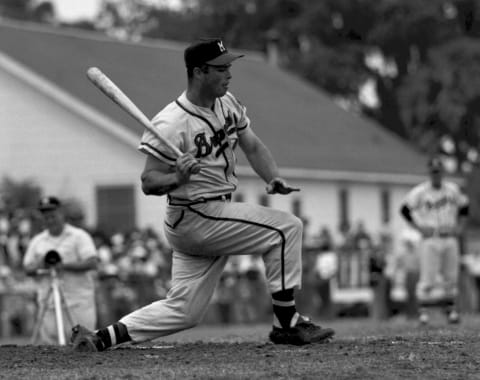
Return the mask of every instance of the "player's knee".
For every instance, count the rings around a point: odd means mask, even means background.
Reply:
[[[303,222],[301,219],[294,215],[290,214],[287,221],[288,221],[289,229],[292,233],[294,235],[301,235],[303,231]]]
[[[183,319],[183,323],[186,329],[192,328],[196,326],[201,322],[203,315],[204,314],[198,313],[189,313],[191,314],[186,314]]]

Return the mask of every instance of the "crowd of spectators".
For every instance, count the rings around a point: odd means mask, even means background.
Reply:
[[[340,239],[334,239],[328,227],[322,227],[318,232],[305,236],[303,258],[304,271],[302,289],[297,295],[297,303],[313,317],[327,319],[347,315],[363,314],[385,319],[399,310],[394,304],[397,299],[406,304],[400,311],[411,317],[416,314],[414,285],[418,278],[414,237],[399,236],[400,243],[395,248],[392,235],[382,231],[376,236],[368,232],[360,221]],[[90,229],[98,251],[100,260],[97,275],[98,325],[108,325],[127,313],[151,302],[164,297],[169,288],[171,256],[170,249],[160,235],[151,229],[114,233],[109,235]],[[31,332],[38,306],[35,302],[35,284],[33,279],[25,275],[22,266],[23,256],[30,240],[40,229],[34,216],[20,210],[10,214],[0,213],[0,337],[12,335],[27,335]],[[212,299],[211,306],[205,318],[205,323],[253,323],[268,322],[271,317],[271,303],[264,275],[263,261],[259,256],[234,256],[229,260]],[[346,309],[341,310],[333,298],[334,289],[351,289],[370,288],[373,295],[372,304],[365,309],[354,311]],[[471,270],[473,289],[480,289],[480,253],[465,256],[464,265]],[[480,291],[471,295],[476,308],[480,306]]]

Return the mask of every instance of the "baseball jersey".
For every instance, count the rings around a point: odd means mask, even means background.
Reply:
[[[152,123],[162,137],[170,141],[183,152],[191,152],[201,163],[205,164],[200,173],[191,175],[189,182],[180,186],[169,193],[170,196],[177,199],[192,200],[217,196],[233,192],[237,187],[238,182],[235,172],[236,159],[235,150],[238,141],[238,137],[250,127],[250,120],[246,113],[246,109],[229,91],[222,97],[216,99],[212,109],[198,106],[192,103],[187,98],[185,91],[177,99],[169,104],[153,118]],[[138,149],[144,153],[149,154],[170,165],[174,166],[176,162],[176,155],[150,131],[145,130]]]
[[[87,260],[92,257],[97,257],[97,252],[92,238],[86,231],[68,224],[66,224],[60,236],[53,236],[46,230],[35,236],[30,243],[25,254],[23,262],[24,266],[34,265],[37,266],[43,262],[46,253],[51,250],[55,250],[59,253],[63,264]],[[63,290],[68,304],[75,304],[75,300],[93,298],[95,285],[92,271],[80,272],[76,272],[64,271],[61,277]],[[44,277],[39,280],[45,283],[39,289],[39,296],[41,300],[45,297],[48,289],[49,278]]]
[[[425,181],[412,189],[407,195],[405,199],[405,203],[412,213],[412,217],[419,226],[424,227],[430,227],[439,230],[452,228],[456,226],[458,221],[458,213],[459,209],[467,205],[469,200],[460,190],[457,184],[447,181],[443,181],[440,188],[437,189],[432,186],[430,181]]]

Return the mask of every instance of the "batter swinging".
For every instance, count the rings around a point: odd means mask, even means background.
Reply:
[[[285,194],[298,190],[289,186],[279,175],[277,166],[270,152],[253,131],[245,108],[228,90],[231,63],[242,56],[229,53],[220,39],[209,39],[194,44],[187,48],[184,55],[188,79],[187,90],[164,108],[152,121],[163,136],[185,153],[178,158],[149,131],[145,131],[138,149],[146,154],[146,162],[142,177],[142,188],[146,195],[168,195],[168,204],[165,220],[165,234],[173,250],[172,267],[172,286],[166,298],[146,306],[123,317],[119,322],[93,333],[79,326],[74,329],[72,340],[74,349],[92,351],[101,350],[126,341],[140,342],[171,334],[194,326],[201,321],[229,255],[259,254],[263,257],[269,289],[272,295],[274,320],[270,338],[273,343],[300,345],[326,341],[335,334],[332,329],[320,327],[298,313],[295,306],[294,289],[301,286],[302,222],[292,214],[270,208],[231,201],[231,195],[237,187],[235,150],[240,146],[254,170],[267,184],[267,192]]]

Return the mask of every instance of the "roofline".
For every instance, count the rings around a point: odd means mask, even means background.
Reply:
[[[409,174],[398,174],[375,172],[333,170],[311,169],[297,168],[281,167],[280,169],[283,177],[291,179],[304,180],[329,181],[334,181],[346,183],[383,184],[412,186],[424,181],[428,178],[427,174],[423,175]],[[257,177],[252,168],[245,166],[239,166],[235,169],[237,174],[247,177]],[[455,176],[451,179],[459,183],[465,182],[461,177]]]
[[[0,67],[18,79],[26,83],[65,107],[103,129],[126,144],[136,146],[139,140],[138,136],[132,132],[122,124],[116,122],[80,100],[64,90],[57,86],[47,79],[37,74],[24,65],[5,54],[0,51]]]

